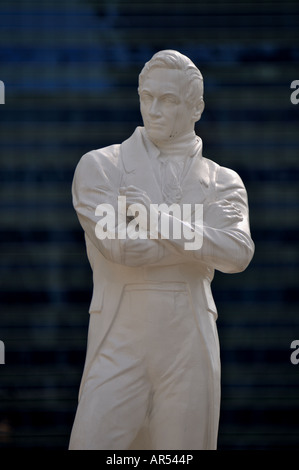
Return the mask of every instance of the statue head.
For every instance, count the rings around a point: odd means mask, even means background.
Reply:
[[[199,70],[189,58],[178,52],[173,50],[164,50],[155,54],[144,66],[139,76],[139,81],[138,92],[140,97],[141,111],[145,127],[151,139],[156,143],[175,138],[181,134],[185,134],[193,130],[195,122],[199,120],[204,109],[203,92],[203,78]]]

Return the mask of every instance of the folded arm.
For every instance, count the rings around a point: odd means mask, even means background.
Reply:
[[[202,244],[200,248],[193,251],[186,251],[185,246],[186,240],[182,239],[176,239],[162,240],[162,243],[177,254],[193,260],[223,272],[228,273],[241,272],[247,267],[253,257],[254,249],[254,244],[251,238],[249,220],[247,194],[242,181],[238,174],[231,170],[225,168],[219,167],[214,195],[214,199],[210,202],[206,201],[203,205],[203,220],[202,227],[197,228],[195,224],[193,227],[194,231],[199,230],[198,236],[202,235]],[[170,224],[174,222],[170,215],[164,215],[164,217],[169,217]]]
[[[188,220],[168,211],[159,210],[158,243],[163,249],[163,253],[157,264],[173,264],[185,262],[197,262],[226,273],[241,272],[247,267],[252,258],[254,251],[254,245],[250,233],[247,196],[242,180],[234,171],[219,166],[212,200],[204,201],[200,220],[192,215]],[[123,191],[127,198],[127,205],[138,203],[147,207],[147,213],[150,213],[150,201],[147,195],[141,190],[132,186]],[[168,229],[169,236],[165,236],[161,220]],[[182,235],[178,237],[174,236],[175,230]],[[193,236],[193,242],[190,241],[190,235]],[[150,224],[149,218],[145,223]]]
[[[143,191],[133,187],[120,189],[122,176],[116,164],[109,152],[109,158],[105,158],[105,148],[100,156],[96,151],[84,155],[77,166],[73,182],[73,203],[80,222],[87,236],[104,257],[113,262],[130,266],[155,265],[165,265],[189,262],[196,262],[224,272],[239,272],[245,269],[253,256],[254,246],[250,234],[246,191],[240,178],[234,171],[219,167],[213,201],[205,203],[203,207],[203,224],[199,225],[180,219],[169,213],[160,213],[159,218],[157,237],[151,239],[149,230],[146,237],[133,239],[127,236],[119,239],[118,234],[124,229],[123,222],[119,226],[118,209],[118,195],[126,195],[127,205],[139,203],[148,208],[149,215],[151,201]],[[97,207],[102,204],[108,204],[113,210],[115,217],[111,224],[115,237],[98,238],[96,229],[99,219]],[[194,232],[202,241],[199,248],[186,250],[186,243],[190,243],[190,238],[168,236],[166,239],[161,231],[161,216],[169,227],[169,233],[173,234],[174,226],[179,227],[182,234]]]
[[[129,266],[138,266],[152,264],[159,261],[163,254],[163,248],[158,244],[156,240],[146,239],[139,239],[135,240],[127,237],[119,239],[118,234],[124,230],[122,221],[118,226],[119,221],[118,212],[119,207],[118,202],[118,189],[121,183],[122,174],[117,165],[117,158],[112,158],[113,147],[108,150],[94,151],[85,154],[78,163],[75,173],[72,186],[73,204],[82,227],[86,235],[103,256],[110,261]],[[110,220],[107,219],[110,230],[110,234],[104,238],[99,238],[99,213],[101,208],[106,209],[110,212]]]

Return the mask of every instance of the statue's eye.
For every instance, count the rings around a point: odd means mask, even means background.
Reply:
[[[146,102],[151,102],[152,100],[152,95],[151,95],[148,93],[142,93],[142,95],[141,96],[143,101]]]
[[[171,95],[165,95],[163,98],[163,102],[167,103],[171,103],[176,104],[177,102],[177,98],[175,96]]]

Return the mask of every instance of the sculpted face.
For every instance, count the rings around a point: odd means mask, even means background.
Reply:
[[[140,90],[140,107],[143,120],[144,126],[150,139],[157,145],[161,144],[180,136],[194,131],[194,124],[195,120],[192,106],[186,102],[183,90],[184,74],[181,70],[162,68],[153,68],[148,73]]]

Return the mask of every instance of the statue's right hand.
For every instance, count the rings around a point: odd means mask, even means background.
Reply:
[[[243,217],[241,210],[237,206],[237,205],[226,200],[212,202],[206,206],[204,206],[204,210],[203,215],[204,225],[215,228],[222,229],[230,226],[241,221]]]

